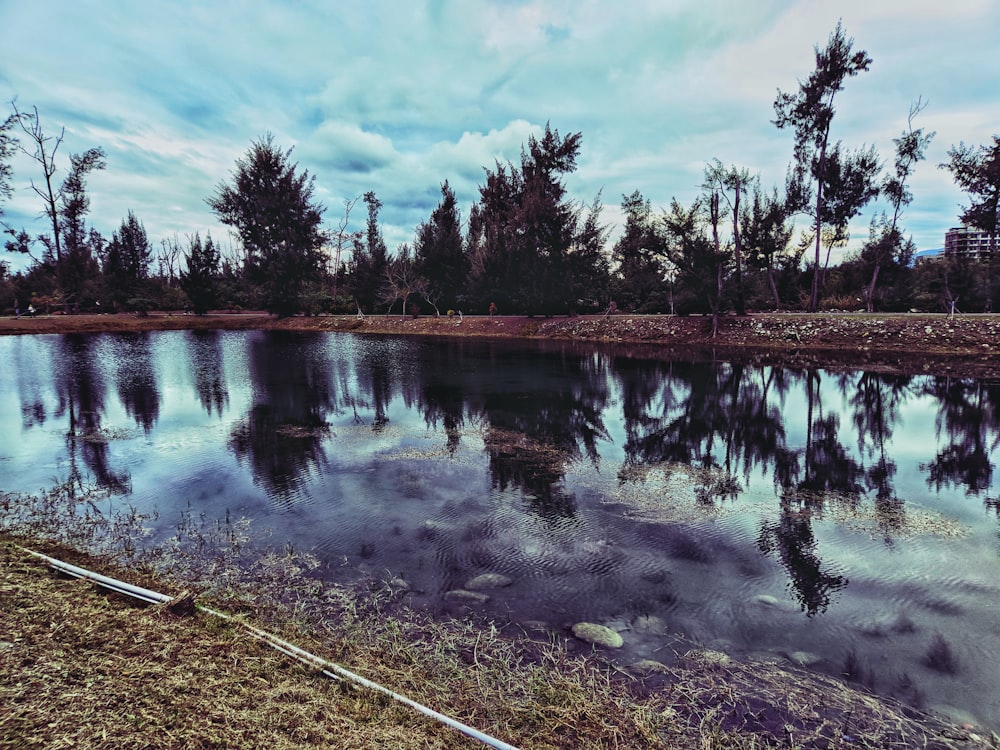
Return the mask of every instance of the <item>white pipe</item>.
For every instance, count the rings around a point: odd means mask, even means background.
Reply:
[[[100,585],[118,592],[129,595],[150,603],[165,603],[171,601],[172,597],[147,589],[120,581],[56,559],[26,548],[20,547],[24,551],[45,560],[54,568],[75,577],[89,579]]]
[[[332,677],[339,675],[370,689],[384,694],[481,742],[498,750],[519,750],[516,747],[483,733],[476,729],[414,701],[379,684],[371,681],[343,667],[302,649],[276,636],[219,611],[200,605],[195,605],[199,610],[223,619],[240,624],[254,635],[279,651],[320,669],[326,675]],[[120,581],[56,559],[20,546],[23,551],[45,560],[52,567],[75,577],[88,579],[114,591],[151,603],[166,603],[172,601],[173,597]]]

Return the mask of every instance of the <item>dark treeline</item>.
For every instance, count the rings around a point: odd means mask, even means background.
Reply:
[[[707,161],[700,193],[689,205],[675,200],[664,210],[655,210],[639,191],[621,197],[625,221],[617,240],[610,244],[599,195],[588,206],[569,199],[565,181],[575,172],[583,140],[581,132],[564,134],[549,126],[523,146],[519,161],[489,165],[468,216],[463,218],[448,180],[442,182],[440,202],[415,230],[413,240],[390,251],[383,238],[379,218],[382,203],[373,191],[346,202],[344,215],[335,228],[324,220],[326,208],[314,199],[314,179],[268,134],[253,142],[227,182],[221,182],[205,203],[233,234],[223,246],[208,233],[162,239],[157,249],[132,211],[108,238],[89,225],[88,176],[106,168],[105,152],[98,147],[68,157],[68,170],[59,151],[64,135],[45,131],[37,109],[23,110],[12,100],[10,116],[0,126],[0,215],[13,190],[12,158],[20,152],[35,162],[29,185],[38,198],[48,231],[36,236],[3,222],[7,251],[31,256],[27,270],[10,275],[8,265],[0,262],[0,309],[83,311],[265,309],[277,315],[333,313],[425,313],[578,314],[618,309],[643,313],[745,314],[751,310],[990,311],[1000,307],[1000,266],[993,257],[949,256],[914,262],[915,246],[904,230],[904,210],[913,198],[908,182],[935,134],[913,126],[925,102],[915,101],[889,160],[865,144],[852,147],[834,138],[835,99],[849,79],[868,71],[873,61],[838,25],[824,48],[816,47],[816,67],[794,92],[777,91],[773,125],[792,134],[792,155],[784,185],[766,186],[746,168]],[[957,219],[968,226],[996,233],[1000,208],[1000,135],[989,146],[953,146],[944,165],[970,200]],[[829,263],[833,250],[847,245],[850,224],[876,201],[887,208],[872,214],[868,238],[840,264]],[[368,209],[364,230],[352,230],[351,212]]]

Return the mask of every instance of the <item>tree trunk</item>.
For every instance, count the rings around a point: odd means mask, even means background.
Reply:
[[[779,294],[774,278],[773,269],[769,266],[767,269],[767,278],[773,295],[776,311],[781,311],[781,306]]]
[[[880,264],[876,263],[873,273],[871,281],[865,290],[866,308],[869,313],[874,313],[874,293],[880,270]]]
[[[818,308],[821,248],[822,211],[823,177],[825,170],[826,138],[824,138],[819,157],[820,173],[817,177],[817,184],[815,228],[816,235],[815,240],[815,262],[810,301],[809,312],[815,312]]]
[[[733,212],[734,254],[736,285],[736,297],[735,302],[736,314],[740,316],[746,316],[746,311],[745,294],[743,285],[742,268],[742,247],[739,226],[740,188],[738,184],[735,189]]]

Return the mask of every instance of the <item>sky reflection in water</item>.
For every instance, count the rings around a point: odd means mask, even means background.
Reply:
[[[539,620],[558,630],[584,619],[609,624],[624,632],[623,661],[665,657],[665,633],[678,632],[739,656],[770,654],[815,663],[815,668],[849,676],[914,703],[963,709],[973,718],[1000,729],[1000,703],[993,685],[1000,666],[1000,549],[994,469],[1000,426],[1000,384],[972,379],[900,376],[655,360],[569,344],[384,338],[304,333],[212,331],[22,337],[0,339],[0,490],[34,491],[66,478],[94,483],[146,511],[157,509],[164,534],[187,507],[212,517],[247,516],[276,543],[316,549],[332,577],[347,567],[408,580],[414,605],[459,614],[466,605],[447,595],[481,572],[503,573],[514,581],[477,608],[501,621]],[[958,662],[955,674],[931,668],[927,653],[940,634]]]

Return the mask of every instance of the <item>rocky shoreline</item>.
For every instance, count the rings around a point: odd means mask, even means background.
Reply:
[[[710,318],[696,316],[630,315],[539,318],[523,316],[426,316],[415,318],[396,315],[290,317],[281,319],[262,313],[217,313],[204,316],[159,313],[141,317],[133,315],[57,315],[0,319],[0,335],[199,329],[334,331],[380,334],[507,338],[614,344],[627,356],[665,356],[673,358],[718,358],[763,364],[860,368],[914,374],[948,374],[985,377],[1000,377],[1000,315],[863,314],[859,313],[758,313],[742,317],[728,316],[721,320],[719,334],[713,337]]]

